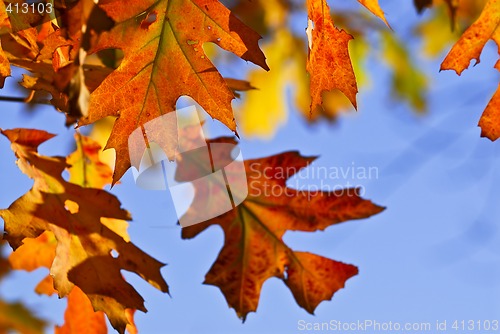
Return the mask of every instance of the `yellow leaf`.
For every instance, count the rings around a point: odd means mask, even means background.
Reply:
[[[269,64],[272,69],[270,72],[254,71],[250,72],[248,79],[257,89],[246,93],[239,111],[239,115],[238,119],[242,133],[249,137],[256,136],[266,138],[270,138],[287,119],[287,108],[285,90],[285,85],[289,82],[290,54],[293,49],[293,37],[287,29],[280,28],[275,33],[271,41],[262,47],[267,57]]]
[[[379,4],[378,0],[358,0],[359,2],[369,10],[376,16],[378,17],[390,28],[389,24],[386,19],[384,13]]]
[[[456,30],[452,31],[449,27],[449,24],[447,20],[447,13],[443,7],[437,7],[431,18],[423,22],[417,26],[416,31],[418,34],[422,36],[423,48],[424,54],[429,57],[436,57],[442,53],[457,36]]]
[[[99,154],[101,151],[101,147],[99,144],[88,137],[76,133],[75,136],[77,147],[76,151],[69,156],[67,160],[68,164],[72,166],[68,169],[70,173],[70,182],[81,185],[82,187],[101,188],[112,182],[112,170],[108,165],[100,161]]]
[[[392,91],[396,98],[407,100],[409,104],[419,112],[425,111],[427,107],[427,103],[425,94],[427,89],[427,80],[425,74],[421,72],[417,65],[413,60],[405,45],[400,41],[392,33],[384,32],[381,34],[382,42],[382,56],[384,60],[389,66],[391,71],[392,83],[391,85]]]

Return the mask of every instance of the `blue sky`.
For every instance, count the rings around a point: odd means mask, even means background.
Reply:
[[[134,275],[125,274],[146,300],[147,314],[138,313],[136,318],[140,333],[308,333],[329,332],[300,330],[298,322],[360,321],[433,323],[447,319],[448,333],[457,333],[450,328],[454,320],[500,320],[500,205],[500,154],[500,145],[481,138],[477,122],[498,83],[498,74],[492,69],[497,57],[495,47],[490,43],[484,52],[480,64],[459,77],[452,72],[438,73],[439,61],[424,60],[417,51],[415,55],[431,78],[428,114],[417,116],[403,103],[396,103],[389,98],[389,76],[375,56],[368,58],[372,85],[358,95],[359,112],[342,116],[337,123],[308,125],[296,110],[291,110],[287,122],[270,141],[242,137],[241,148],[245,158],[261,157],[289,150],[300,150],[303,155],[320,155],[313,166],[346,167],[353,165],[379,168],[379,178],[369,180],[355,180],[366,188],[365,197],[388,208],[383,213],[366,220],[353,221],[331,227],[324,232],[310,233],[287,233],[284,239],[293,249],[312,252],[358,266],[360,271],[330,302],[322,302],[313,317],[297,306],[290,292],[279,279],[271,279],[264,285],[257,313],[250,314],[244,325],[229,308],[218,288],[200,284],[223,244],[222,230],[214,226],[192,240],[182,240],[169,193],[143,190],[135,186],[130,171],[123,178],[123,183],[112,190],[134,217],[129,230],[132,241],[151,255],[168,264],[162,271],[171,289],[172,298],[157,291]],[[64,117],[48,107],[40,107],[32,116],[24,112],[22,104],[4,103],[0,107],[0,127],[4,129],[16,127],[34,127],[57,133],[58,137],[40,148],[43,153],[61,155],[70,153],[73,130],[63,127]],[[38,297],[32,292],[38,281],[46,275],[46,269],[33,273],[15,272],[0,285],[0,295],[10,300],[22,300],[41,316],[62,325],[65,302],[56,298]],[[4,157],[0,161],[0,207],[4,208],[31,187],[31,181],[17,170],[7,140],[0,139],[0,149]],[[395,31],[403,37],[416,18],[410,1],[403,5],[396,1],[387,1],[386,12]],[[18,91],[5,89],[3,95],[19,95]],[[412,43],[412,50],[418,50],[418,43]]]

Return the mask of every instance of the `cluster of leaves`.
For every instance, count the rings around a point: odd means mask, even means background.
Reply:
[[[0,74],[2,85],[14,65],[26,70],[21,85],[32,92],[27,101],[37,101],[42,93],[51,93],[50,103],[67,115],[67,124],[90,125],[109,116],[116,118],[105,147],[115,149],[116,161],[113,171],[99,159],[100,145],[76,133],[77,151],[67,158],[45,156],[38,153],[38,146],[54,136],[44,131],[32,129],[3,130],[2,134],[9,140],[20,170],[34,181],[33,188],[0,213],[5,223],[5,238],[14,250],[8,259],[14,269],[33,270],[40,267],[50,268],[50,275],[37,286],[37,293],[69,297],[65,323],[57,332],[72,333],[82,324],[95,326],[95,332],[106,332],[104,313],[119,332],[135,332],[133,310],[145,311],[142,296],[121,276],[120,270],[134,272],[160,291],[169,292],[160,272],[162,263],[152,258],[131,243],[126,233],[126,221],[131,218],[115,196],[101,189],[107,184],[116,184],[131,166],[128,138],[137,129],[154,119],[174,111],[179,96],[190,96],[211,116],[236,133],[236,123],[231,103],[235,96],[254,87],[278,96],[292,74],[296,79],[297,103],[308,118],[334,118],[346,100],[355,108],[358,85],[355,67],[367,53],[363,44],[350,50],[351,32],[364,41],[366,32],[364,15],[331,14],[326,0],[305,0],[308,19],[305,37],[298,37],[290,31],[290,17],[295,11],[304,10],[304,4],[279,0],[238,1],[229,9],[216,0],[154,0],[138,1],[102,0],[96,5],[93,0],[78,0],[69,5],[55,0],[55,12],[25,14],[8,12],[8,5],[24,3],[19,0],[0,0]],[[284,167],[305,168],[314,159],[301,156],[298,152],[287,152],[245,162],[249,182],[255,182],[250,189],[261,189],[270,185],[285,189],[288,197],[269,196],[262,192],[251,192],[243,203],[226,214],[182,230],[183,238],[192,238],[211,225],[220,225],[224,231],[225,243],[205,282],[217,286],[242,319],[257,308],[262,284],[271,277],[281,278],[291,291],[299,305],[311,313],[321,301],[328,300],[358,271],[356,267],[313,254],[291,250],[281,239],[286,231],[317,231],[347,220],[367,218],[384,209],[359,197],[355,192],[299,192],[286,187],[286,177],[249,167],[258,166],[272,172]],[[499,46],[500,0],[488,0],[479,18],[468,28],[443,61],[442,69],[453,69],[459,74],[479,57],[486,42],[492,38]],[[425,80],[413,66],[407,49],[384,27],[381,33],[392,71],[396,94],[407,99],[418,109],[423,109]],[[223,77],[215,67],[203,47],[209,42],[271,72],[270,76],[260,69],[249,73],[249,81]],[[244,131],[255,131],[255,118],[261,123],[268,117],[257,113],[280,107],[278,100],[266,100],[266,109],[250,93],[243,103],[241,115]],[[484,135],[495,141],[500,135],[499,94],[498,90],[484,112],[480,124]],[[148,134],[169,156],[175,156],[178,134],[175,128],[167,134],[159,132]],[[377,0],[357,0],[365,7],[390,27]],[[456,1],[446,0],[453,23],[463,18]],[[269,37],[262,49],[271,57],[268,65],[258,42],[261,37],[254,29]],[[178,180],[190,180],[190,166],[183,166]],[[255,24],[253,30],[237,18],[236,13]],[[432,1],[416,1],[419,10],[431,5]],[[222,162],[229,159],[228,151],[216,152]],[[211,142],[234,143],[234,139],[220,138]],[[430,22],[420,28],[422,34],[429,30]],[[69,181],[61,177],[64,170],[69,170]],[[348,31],[337,28],[335,22],[343,25]],[[195,189],[206,194],[207,189]]]

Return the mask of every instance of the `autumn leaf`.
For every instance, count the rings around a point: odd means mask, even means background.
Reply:
[[[138,309],[146,312],[142,298],[132,286],[123,279],[120,270],[135,272],[150,284],[164,292],[168,292],[168,288],[160,273],[163,264],[150,257],[128,241],[120,234],[122,230],[122,221],[131,219],[129,213],[121,208],[118,200],[112,195],[103,190],[92,188],[85,188],[65,181],[61,175],[67,166],[66,159],[59,157],[48,157],[37,154],[38,146],[54,136],[44,131],[23,129],[1,131],[11,142],[11,146],[18,159],[18,165],[22,172],[34,180],[33,188],[18,199],[6,210],[0,210],[0,215],[5,221],[6,239],[15,250],[21,247],[25,238],[38,238],[45,230],[53,233],[57,241],[54,260],[51,266],[50,272],[54,279],[54,286],[60,297],[67,296],[76,284],[88,296],[95,310],[106,313],[111,323],[119,332],[123,333],[128,322],[126,309]],[[118,257],[112,257],[112,250],[117,251]]]
[[[493,39],[499,45],[500,38],[498,26],[500,23],[500,0],[489,0],[483,10],[480,16],[463,34],[445,58],[441,65],[441,70],[455,70],[458,75],[468,68],[471,60],[475,59],[477,64],[480,60],[480,56],[483,49],[488,40]]]
[[[88,298],[78,287],[74,287],[67,297],[68,303],[64,316],[65,322],[63,326],[55,328],[55,334],[77,334],[82,333],[105,334],[108,332],[103,312],[94,312],[91,304]]]
[[[445,8],[439,7],[433,13],[429,19],[419,24],[415,30],[416,35],[421,36],[423,45],[422,48],[425,55],[430,58],[434,58],[440,55],[445,49],[447,50],[452,41],[458,38],[456,29],[455,32],[448,28],[448,22],[446,21],[447,15]]]
[[[402,41],[397,38],[394,34],[383,32],[381,35],[381,56],[384,62],[387,63],[391,73],[391,87],[393,94],[396,99],[405,100],[410,104],[412,108],[418,112],[425,112],[427,108],[426,94],[428,85],[426,76],[420,69],[412,57],[410,52]]]
[[[481,135],[488,138],[493,141],[497,140],[500,136],[500,83],[494,95],[488,104],[479,122],[479,126],[481,127],[482,131]],[[500,70],[498,66],[496,67]]]
[[[84,63],[86,58],[86,52],[94,43],[100,32],[111,27],[113,23],[95,4],[93,0],[81,0],[63,9],[58,10],[58,15],[65,26],[59,27],[54,21],[48,21],[35,28],[26,29],[13,34],[2,36],[2,44],[6,47],[7,57],[11,64],[28,70],[32,73],[23,75],[23,80],[20,84],[25,88],[34,91],[45,91],[52,95],[51,103],[59,110],[65,112],[67,116],[67,125],[74,124],[76,119],[87,114],[89,93],[111,72],[103,66],[90,66]],[[25,42],[22,35],[29,35],[30,44]]]
[[[242,319],[257,309],[262,286],[266,280],[272,277],[280,278],[289,288],[298,304],[312,314],[321,301],[331,299],[334,293],[344,287],[345,281],[358,273],[357,267],[305,252],[294,251],[283,242],[282,238],[286,231],[298,231],[311,232],[325,229],[329,226],[349,220],[365,218],[381,212],[383,208],[359,197],[356,189],[346,189],[334,192],[324,191],[305,191],[287,187],[286,183],[289,178],[310,164],[315,158],[301,156],[298,152],[288,152],[269,157],[245,161],[249,193],[244,202],[227,213],[199,224],[183,228],[182,238],[193,238],[211,225],[220,225],[224,231],[225,243],[217,259],[205,277],[205,283],[219,287],[225,296],[228,303]],[[222,165],[226,165],[225,174],[232,191],[242,175],[225,163],[231,161],[229,145],[212,145],[223,143],[235,146],[234,139],[221,138],[209,142],[213,160]],[[195,200],[186,213],[187,216],[196,216],[203,207],[197,207],[197,196],[211,199],[211,205],[215,205],[226,187],[196,184],[195,189]],[[178,181],[192,180],[194,175],[205,175],[209,170],[205,164],[187,164],[193,160],[181,159],[175,176]]]
[[[357,107],[356,99],[357,89],[356,79],[348,52],[348,43],[353,37],[344,31],[336,28],[330,15],[330,10],[325,0],[307,0],[307,6],[309,21],[308,29],[309,47],[309,53],[306,67],[310,77],[310,88],[312,100],[311,105],[311,113],[315,112],[317,108],[321,108],[323,101],[322,94],[327,91],[338,89],[347,97],[355,108]]]
[[[224,78],[225,81],[227,85],[232,91],[236,98],[240,98],[241,97],[240,92],[250,91],[251,90],[255,90],[256,88],[248,81],[239,79],[229,78]]]
[[[295,50],[294,46],[293,37],[287,29],[278,29],[270,42],[263,45],[263,49],[268,58],[269,65],[273,70],[269,72],[255,71],[251,71],[248,76],[250,82],[259,89],[246,93],[240,106],[237,119],[242,132],[247,136],[257,136],[267,138],[271,137],[287,119],[287,107],[285,94],[285,88],[288,83],[295,84],[296,81],[290,80],[290,67],[294,63],[290,61],[290,54]]]
[[[1,41],[0,44],[0,88],[4,87],[5,78],[10,76],[11,72],[10,67],[10,63],[7,57],[2,48]],[[0,31],[10,29],[10,23],[9,18],[7,14],[5,4],[3,0],[0,0]]]
[[[99,157],[99,153],[101,152],[101,147],[97,142],[86,136],[81,135],[77,133],[75,136],[75,140],[78,148],[68,157],[67,162],[71,167],[69,168],[70,174],[69,182],[83,186],[84,187],[99,188],[99,189],[112,182],[112,171],[109,165],[102,162]]]
[[[376,16],[379,17],[390,29],[390,26],[385,17],[385,15],[379,4],[379,0],[358,0],[358,1]]]
[[[480,56],[485,45],[491,39],[497,44],[499,56],[500,54],[500,0],[489,0],[486,4],[480,16],[463,34],[445,58],[441,65],[441,70],[455,70],[458,75],[468,68],[471,60],[476,59],[476,64],[480,62]],[[486,108],[479,122],[482,131],[481,135],[488,138],[493,141],[497,140],[500,136],[500,110],[499,106],[500,94],[500,84],[496,92]],[[496,63],[495,68],[500,71],[500,60]]]
[[[110,167],[99,160],[99,153],[101,149],[100,145],[88,137],[76,133],[75,138],[77,145],[76,151],[67,157],[67,162],[71,165],[68,169],[70,176],[70,182],[87,187],[101,188],[112,182],[112,171]],[[67,297],[68,303],[65,314],[65,324],[61,327],[57,327],[55,332],[59,334],[68,333],[107,333],[107,326],[102,312],[95,312],[88,297],[77,287],[73,287]],[[14,269],[32,271],[41,267],[50,268],[55,257],[57,241],[53,233],[46,231],[36,238],[27,238],[23,240],[23,245],[9,256],[10,263]],[[126,230],[128,222],[101,218],[103,223],[110,227],[114,226],[114,231],[120,235],[127,241],[129,240]],[[50,275],[39,283],[35,289],[36,293],[50,295],[58,292],[53,287],[54,282]],[[125,314],[128,320],[127,328],[131,334],[137,331],[133,322],[133,310],[126,309]]]
[[[223,78],[203,52],[203,43],[212,42],[244,59],[252,62],[268,70],[265,58],[258,45],[259,35],[246,26],[218,1],[196,0],[187,1],[175,0],[138,1],[126,2],[115,0],[99,2],[100,7],[117,23],[109,33],[104,33],[94,51],[110,48],[118,48],[124,51],[124,59],[118,68],[91,94],[88,117],[82,119],[78,125],[87,125],[107,116],[118,116],[106,148],[114,148],[117,156],[113,183],[120,179],[130,166],[128,146],[128,138],[133,131],[149,121],[174,110],[177,99],[183,95],[191,96],[213,117],[217,119],[234,131],[236,127],[230,101],[235,97]],[[176,142],[163,143],[163,149],[167,152],[173,152]]]

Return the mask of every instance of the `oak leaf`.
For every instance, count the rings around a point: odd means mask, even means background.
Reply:
[[[108,332],[106,323],[103,312],[94,312],[91,304],[88,298],[78,287],[74,287],[67,297],[68,303],[64,317],[65,322],[62,327],[56,326],[55,330],[55,334],[84,334],[88,333],[99,334],[105,334]]]
[[[476,60],[476,64],[479,63],[481,53],[488,40],[493,39],[498,45],[500,30],[498,27],[500,23],[500,0],[489,0],[485,6],[480,16],[463,34],[448,54],[441,64],[441,70],[455,70],[458,75],[468,68],[472,59]]]
[[[498,45],[498,52],[500,56],[500,0],[489,0],[486,4],[480,16],[463,34],[445,58],[441,65],[441,70],[455,70],[458,75],[468,68],[471,60],[476,59],[476,64],[480,62],[480,56],[485,45],[491,39]],[[500,84],[496,92],[486,108],[479,122],[482,131],[481,135],[494,141],[500,137]],[[500,71],[500,60],[499,59],[494,67]]]
[[[309,41],[309,53],[306,68],[310,76],[310,90],[312,99],[311,106],[311,113],[315,112],[317,108],[321,108],[323,101],[322,94],[327,91],[338,89],[347,97],[355,108],[357,107],[356,99],[356,95],[358,91],[355,76],[349,55],[348,44],[353,37],[346,32],[335,27],[330,14],[330,10],[325,0],[307,0],[307,8],[309,20],[309,24],[307,29]]]
[[[280,278],[289,288],[298,304],[312,314],[320,302],[331,299],[334,293],[344,287],[345,281],[359,272],[355,266],[336,261],[311,253],[294,251],[285,244],[282,238],[286,231],[299,231],[310,232],[323,230],[332,225],[353,219],[365,218],[381,212],[383,208],[359,197],[356,189],[345,189],[341,191],[305,191],[287,187],[286,183],[288,179],[310,164],[315,158],[302,156],[297,152],[288,152],[269,157],[245,161],[249,194],[245,200],[231,211],[202,223],[183,228],[182,238],[193,238],[211,225],[220,225],[224,231],[225,243],[216,261],[207,274],[204,283],[219,287],[230,305],[243,320],[257,308],[262,286],[266,280],[272,277]],[[230,148],[236,144],[231,138],[220,138],[209,142],[212,158],[219,165],[226,165],[225,174],[232,191],[241,177],[239,170],[233,170],[228,163],[232,161]],[[196,211],[204,209],[196,206],[198,196],[211,199],[211,204],[215,205],[225,187],[195,184],[195,200],[185,215],[197,215]],[[211,172],[210,166],[203,164],[193,165],[184,163],[184,159],[179,163],[175,178],[180,181],[192,180],[194,175],[203,175]],[[227,145],[211,145],[222,143]]]
[[[122,334],[129,322],[125,309],[138,309],[146,312],[142,298],[132,286],[123,279],[120,270],[126,270],[136,273],[161,291],[168,292],[168,287],[161,276],[160,268],[164,265],[143,252],[120,235],[122,221],[131,219],[129,213],[120,208],[120,202],[112,195],[103,190],[92,188],[85,188],[65,181],[61,175],[68,166],[64,158],[43,156],[37,153],[38,146],[54,136],[44,131],[23,129],[1,131],[11,142],[11,146],[18,159],[18,165],[22,172],[26,174],[34,180],[33,188],[4,210],[0,210],[0,215],[5,221],[5,238],[15,250],[22,246],[25,238],[36,238],[46,231],[52,232],[57,240],[55,255],[50,271],[54,279],[54,285],[60,297],[68,295],[76,284],[88,296],[95,310],[106,313],[111,323]],[[111,255],[113,250],[119,254],[116,258]]]
[[[222,77],[204,53],[203,43],[212,42],[244,59],[252,62],[267,70],[264,55],[258,45],[259,35],[241,22],[225,7],[217,0],[155,0],[124,2],[120,0],[100,1],[99,6],[117,23],[109,33],[104,33],[94,51],[110,48],[117,48],[123,50],[124,58],[119,67],[90,95],[89,117],[82,118],[78,125],[87,125],[107,116],[118,116],[106,148],[114,148],[117,156],[113,183],[120,179],[130,165],[128,139],[132,132],[150,120],[175,110],[175,104],[178,98],[183,95],[190,96],[204,108],[208,114],[217,119],[234,131],[236,127],[231,104],[234,95]],[[161,145],[164,151],[172,153],[177,143],[169,141]]]
[[[98,67],[85,65],[86,52],[94,43],[100,32],[112,26],[113,22],[95,4],[93,0],[82,0],[56,12],[62,24],[60,28],[55,20],[42,23],[38,28],[29,28],[16,33],[2,36],[2,43],[5,47],[7,57],[11,64],[26,69],[33,74],[25,75],[21,84],[25,88],[35,91],[46,91],[52,95],[51,103],[59,110],[65,112],[67,116],[67,125],[75,123],[76,119],[87,114],[89,94],[104,78],[110,71],[103,66]],[[98,71],[103,72],[103,77],[96,75]],[[14,15],[10,20],[17,19],[18,15]],[[23,38],[26,34],[29,38]]]
[[[70,177],[70,182],[86,187],[101,188],[112,182],[112,171],[110,167],[99,160],[99,153],[101,149],[99,144],[88,137],[76,133],[75,138],[77,146],[76,151],[68,156],[67,162],[71,165],[68,169]],[[103,312],[95,312],[88,297],[77,287],[73,287],[67,298],[67,306],[65,314],[65,324],[61,327],[56,327],[56,333],[103,333],[107,333],[107,328]],[[36,238],[27,238],[23,240],[23,245],[9,255],[9,261],[13,269],[31,271],[43,267],[50,269],[54,259],[56,251],[57,241],[53,233],[46,231]],[[124,240],[129,241],[127,233],[127,222],[102,218],[102,222],[124,238]],[[35,288],[36,293],[50,295],[58,293],[54,289],[52,276],[48,275]],[[133,310],[127,309],[124,315],[130,320],[126,327],[130,334],[137,331],[133,322]]]

